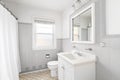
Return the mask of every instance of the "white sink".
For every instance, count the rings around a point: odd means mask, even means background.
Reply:
[[[94,62],[96,61],[96,56],[89,53],[77,51],[72,51],[74,52],[67,52],[59,53],[58,56],[62,58],[73,65],[77,65],[85,63]]]
[[[71,54],[64,54],[62,55],[71,60],[73,60],[77,59],[75,55]]]

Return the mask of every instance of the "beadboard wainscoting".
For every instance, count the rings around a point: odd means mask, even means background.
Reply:
[[[25,72],[33,71],[38,70],[44,69],[47,68],[47,62],[50,61],[57,60],[57,53],[62,51],[62,41],[61,39],[57,39],[57,48],[53,50],[32,50],[32,24],[30,23],[19,23],[19,39],[20,47],[20,51],[21,65],[22,73]],[[46,54],[50,54],[50,58],[46,58]]]

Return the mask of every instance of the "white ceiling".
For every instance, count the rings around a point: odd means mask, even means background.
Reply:
[[[8,0],[6,1],[10,1],[22,4],[36,7],[40,8],[44,8],[52,10],[61,11],[62,11],[72,6],[73,0]]]

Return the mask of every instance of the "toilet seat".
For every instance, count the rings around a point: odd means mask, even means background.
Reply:
[[[48,65],[55,65],[53,66],[58,65],[58,61],[52,61],[48,62]]]

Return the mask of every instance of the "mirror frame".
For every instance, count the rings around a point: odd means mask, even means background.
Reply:
[[[81,43],[90,44],[94,44],[95,42],[95,3],[92,3],[92,4],[84,8],[77,12],[76,10],[73,14],[72,14],[70,19],[71,29],[71,42],[74,43]],[[91,22],[92,27],[92,31],[91,32],[92,36],[91,37],[91,41],[73,41],[72,39],[73,33],[72,29],[73,31],[73,27],[72,24],[73,26],[72,19],[83,13],[89,9],[91,8],[91,17],[92,15],[91,19],[92,23]]]

